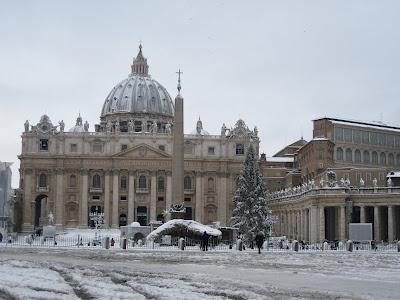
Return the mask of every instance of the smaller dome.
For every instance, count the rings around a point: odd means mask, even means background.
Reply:
[[[85,132],[85,130],[84,126],[82,122],[82,118],[79,113],[79,116],[77,118],[76,125],[70,129],[69,128],[69,132],[78,133]]]
[[[202,121],[201,120],[199,116],[199,119],[196,124],[196,129],[191,132],[192,135],[209,135],[209,133],[203,129]]]

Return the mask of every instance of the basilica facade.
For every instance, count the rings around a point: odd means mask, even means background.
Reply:
[[[145,226],[154,221],[164,221],[164,212],[175,202],[172,198],[172,166],[174,119],[174,104],[167,90],[149,75],[149,66],[140,46],[139,52],[133,62],[129,76],[114,87],[106,98],[101,109],[100,122],[92,128],[79,114],[75,126],[66,131],[64,120],[54,124],[48,115],[43,115],[35,126],[26,121],[22,137],[22,151],[20,155],[20,188],[23,210],[21,231],[31,232],[47,223],[47,215],[52,211],[58,229],[73,228],[86,228],[92,226],[91,213],[104,213],[104,226],[115,228],[136,221]],[[252,143],[258,154],[259,142],[257,129],[250,130],[243,120],[238,120],[234,126],[229,128],[223,124],[219,135],[211,135],[203,129],[202,122],[199,118],[193,133],[184,135],[184,200],[186,211],[185,218],[208,224],[218,222],[222,227],[230,224],[236,181],[241,169],[246,148]]]

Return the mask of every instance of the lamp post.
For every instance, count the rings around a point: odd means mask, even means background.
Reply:
[[[100,241],[101,240],[101,236],[99,231],[99,227],[104,224],[104,213],[98,211],[98,210],[97,206],[95,211],[90,213],[89,216],[90,220],[93,221],[95,228],[95,236],[94,240],[96,241]]]

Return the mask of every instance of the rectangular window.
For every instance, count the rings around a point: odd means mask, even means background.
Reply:
[[[48,139],[40,139],[39,146],[40,151],[47,151],[49,150],[49,146]]]
[[[125,144],[122,144],[121,147],[121,151],[123,151],[127,149],[129,147]]]
[[[92,199],[94,201],[100,201],[100,196],[93,196]]]
[[[70,152],[77,152],[77,147],[78,149],[77,145],[78,144],[70,144]]]
[[[354,130],[353,133],[353,139],[354,143],[361,143],[362,136],[362,132],[359,130]]]
[[[370,134],[371,144],[376,145],[378,144],[378,134],[375,132],[373,132]]]
[[[362,134],[362,141],[364,144],[368,144],[370,143],[369,136],[369,132],[365,131],[363,131]]]
[[[335,140],[338,141],[343,141],[343,128],[335,127]]]
[[[127,197],[125,196],[121,196],[120,199],[120,201],[126,201],[127,199]]]
[[[190,202],[191,200],[191,198],[189,197],[185,197],[184,200],[186,202]]]
[[[347,142],[352,142],[352,129],[346,128],[344,130],[344,140]]]
[[[208,147],[208,155],[214,155],[215,153],[215,148],[213,147]]]
[[[158,201],[164,201],[164,197],[158,197],[158,199],[157,197]]]
[[[99,153],[103,152],[103,145],[99,143],[95,143],[94,145],[93,143],[93,152],[95,152]]]
[[[236,144],[236,155],[244,155],[244,144]]]

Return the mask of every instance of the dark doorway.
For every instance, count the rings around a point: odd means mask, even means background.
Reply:
[[[142,226],[146,226],[147,224],[147,207],[143,206],[139,206],[138,208],[137,206],[137,222]]]
[[[192,220],[192,208],[190,207],[186,207],[186,209],[184,217],[185,220]]]
[[[119,219],[119,226],[126,226],[127,224],[127,218],[126,214],[120,214]]]
[[[352,217],[352,223],[360,223],[360,207],[358,206],[353,206]]]
[[[336,216],[337,218],[336,208],[334,207],[327,207],[326,206],[324,216],[325,214],[325,238],[329,241],[334,241],[336,238]]]

